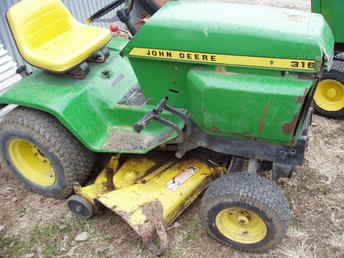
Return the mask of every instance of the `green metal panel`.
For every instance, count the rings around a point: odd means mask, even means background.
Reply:
[[[335,36],[335,39],[336,43],[344,43],[344,32],[343,23],[344,5],[344,1],[342,0],[313,0],[312,3],[312,9],[314,12],[321,13],[325,18],[329,24],[332,29]]]
[[[260,6],[220,3],[180,2],[171,2],[154,15],[129,44],[125,51],[127,55],[133,47],[154,48],[161,48],[177,50],[222,54],[233,54],[237,55],[261,57],[300,58],[320,61],[323,53],[331,55],[331,42],[323,42],[324,36],[328,37],[330,33],[327,25],[322,17],[315,14],[294,10]]]
[[[289,144],[293,142],[298,120],[303,106],[303,100],[314,83],[313,81],[301,80],[294,77],[285,77],[261,75],[249,75],[240,73],[216,72],[209,70],[193,69],[188,74],[189,109],[193,119],[204,131],[210,134],[238,138],[246,138],[275,143],[280,143]]]
[[[311,2],[312,12],[319,13],[321,13],[321,1],[323,0],[312,0]]]
[[[219,3],[198,3],[180,1],[182,2],[170,2],[151,18],[148,22],[129,43],[122,53],[129,55],[130,61],[146,96],[151,99],[152,103],[157,103],[165,96],[169,96],[171,105],[183,108],[187,107],[186,83],[185,79],[189,70],[196,65],[218,66],[218,64],[210,64],[195,60],[175,60],[153,57],[133,56],[129,54],[136,48],[159,49],[242,56],[257,57],[306,59],[315,61],[317,70],[319,70],[324,58],[329,60],[332,58],[333,44],[333,36],[328,25],[320,15],[291,10],[268,7]],[[247,67],[246,71],[256,69],[256,67]],[[276,70],[289,70],[270,68]],[[263,71],[263,67],[259,72]]]
[[[133,138],[133,125],[154,107],[149,105],[137,107],[118,104],[133,88],[139,86],[136,77],[127,59],[120,56],[117,51],[121,49],[126,45],[128,41],[124,39],[114,39],[108,44],[111,54],[107,62],[103,64],[97,64],[91,65],[90,74],[83,80],[78,80],[59,75],[55,75],[39,70],[34,71],[32,75],[24,78],[13,88],[0,97],[0,103],[10,103],[17,104],[45,111],[52,114],[82,142],[86,146],[93,151],[104,152],[125,152],[144,153],[162,143],[157,141],[155,146],[145,149],[139,148],[129,151],[125,149],[125,144],[119,149],[110,147],[117,144],[110,141],[118,134],[123,132]],[[171,129],[154,121],[141,135],[144,139],[168,133]],[[165,117],[175,122],[182,128],[184,123],[178,119],[173,115],[165,114]],[[160,139],[166,141],[176,137],[176,133],[173,133],[168,136]]]

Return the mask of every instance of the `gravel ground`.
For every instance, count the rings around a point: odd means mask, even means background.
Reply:
[[[302,167],[298,167],[292,179],[281,182],[282,187],[288,196],[293,213],[293,220],[287,236],[279,247],[265,254],[259,255],[249,254],[235,251],[218,243],[209,237],[200,225],[199,210],[199,201],[195,202],[180,218],[169,232],[171,248],[164,257],[285,257],[299,258],[304,257],[344,257],[344,217],[343,213],[344,205],[344,196],[343,192],[344,182],[343,169],[344,147],[344,120],[335,121],[315,116],[312,125],[310,144],[306,156],[306,162]],[[0,191],[0,257],[152,257],[150,253],[144,249],[133,231],[118,217],[108,211],[101,215],[88,221],[79,220],[71,215],[62,201],[45,198],[23,189],[17,181],[9,174],[3,171],[0,175],[1,186]],[[240,2],[260,4],[268,4],[281,7],[309,10],[310,4],[307,0],[236,0]]]

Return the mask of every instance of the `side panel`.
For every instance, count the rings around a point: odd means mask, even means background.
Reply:
[[[160,102],[162,98],[167,97],[169,98],[169,104],[178,108],[186,108],[187,98],[185,86],[186,84],[186,73],[195,65],[191,64],[174,62],[154,61],[149,61],[142,59],[131,60],[135,72],[141,86],[146,85],[142,87],[145,96],[149,98],[151,104],[156,104]]]
[[[191,114],[194,121],[206,132],[212,135],[228,136],[236,138],[244,138],[277,143],[290,144],[293,142],[299,118],[303,105],[304,98],[313,84],[313,81],[300,80],[290,77],[251,75],[227,72],[223,73],[208,71],[198,71],[194,70],[189,72],[188,76],[189,108]]]

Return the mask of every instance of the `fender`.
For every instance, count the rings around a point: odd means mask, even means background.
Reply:
[[[0,97],[0,104],[14,104],[43,111],[49,113],[57,119],[82,143],[89,149],[96,152],[109,152],[116,151],[104,147],[111,134],[111,130],[115,127],[120,129],[124,128],[128,129],[130,125],[134,125],[146,113],[150,111],[151,107],[147,106],[138,109],[119,104],[124,97],[133,89],[139,87],[136,77],[126,57],[121,57],[118,52],[126,45],[127,40],[118,38],[111,41],[108,46],[110,50],[111,54],[106,63],[102,64],[93,64],[87,77],[82,80],[78,80],[64,76],[53,74],[40,70],[35,70],[31,75],[24,78]],[[157,129],[158,126],[153,127],[153,131],[157,134],[166,129],[161,126]],[[149,151],[147,150],[140,150],[143,152]]]

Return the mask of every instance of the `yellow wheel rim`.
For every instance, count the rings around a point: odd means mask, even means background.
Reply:
[[[326,111],[338,111],[344,108],[344,86],[341,82],[334,80],[327,79],[319,82],[317,89],[315,93],[314,99],[317,105],[322,109]]]
[[[18,171],[25,177],[32,182],[38,185],[44,186],[45,187],[54,185],[56,179],[54,170],[49,159],[42,153],[36,145],[28,141],[23,139],[15,138],[10,141],[8,146],[8,150],[9,156],[12,162]]]
[[[216,217],[216,225],[218,229],[224,236],[233,241],[243,244],[254,244],[259,242],[263,240],[267,235],[268,229],[263,219],[258,215],[254,212],[241,208],[228,208],[221,211]]]

